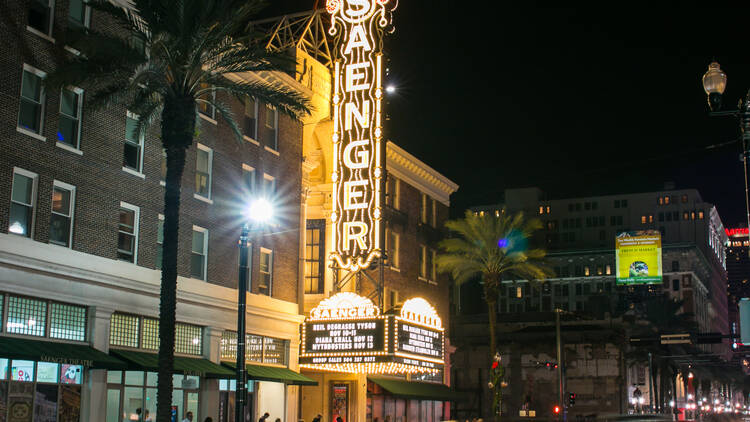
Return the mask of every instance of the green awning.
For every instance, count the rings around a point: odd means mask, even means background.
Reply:
[[[368,377],[368,380],[378,385],[385,390],[396,396],[412,399],[434,400],[445,401],[454,401],[463,399],[461,393],[451,391],[450,387],[441,384],[437,384],[420,382],[413,382],[402,380],[378,377]]]
[[[174,356],[174,373],[189,375],[193,375],[204,376],[210,378],[224,378],[233,376],[234,372],[220,365],[215,364],[208,360],[196,357]],[[120,358],[126,361],[129,369],[148,371],[157,371],[159,367],[158,362],[158,354],[127,350],[115,349],[111,349],[110,352]]]
[[[0,336],[0,357],[14,359],[19,359],[77,365],[98,369],[124,369],[127,365],[120,360],[85,344],[76,344]]]
[[[314,386],[318,385],[317,381],[313,380],[299,373],[293,371],[287,368],[267,366],[251,364],[247,364],[246,368],[249,380],[267,381],[283,383],[291,385],[301,385]],[[233,362],[224,362],[222,363],[234,369],[237,365]]]

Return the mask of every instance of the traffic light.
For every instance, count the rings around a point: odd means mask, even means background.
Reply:
[[[553,412],[556,416],[557,415],[561,412],[559,411],[561,410],[559,405],[555,405],[553,408]]]
[[[569,405],[572,406],[576,403],[575,402],[576,394],[571,392],[569,394]]]

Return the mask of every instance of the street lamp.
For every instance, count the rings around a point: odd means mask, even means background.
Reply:
[[[250,229],[250,223],[260,225],[269,221],[273,214],[273,206],[266,198],[258,198],[251,202],[245,213],[245,221],[242,228],[239,243],[239,269],[238,292],[237,350],[236,363],[236,403],[235,422],[245,422],[245,408],[247,396],[245,359],[246,323],[246,302],[248,271],[248,248]]]
[[[708,103],[711,110],[710,116],[733,116],[737,118],[740,125],[743,169],[744,173],[746,210],[748,227],[750,227],[750,200],[748,184],[748,145],[750,145],[750,89],[747,93],[744,100],[740,100],[737,110],[720,111],[722,99],[726,86],[727,78],[726,74],[722,71],[718,62],[715,61],[709,64],[708,69],[702,79],[703,88],[707,95]]]

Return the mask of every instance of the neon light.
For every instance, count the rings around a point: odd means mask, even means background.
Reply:
[[[425,326],[442,330],[442,322],[434,307],[423,298],[411,298],[404,302],[401,308],[401,319]]]
[[[380,309],[369,299],[350,292],[341,292],[321,301],[318,305],[310,311],[310,316],[309,320],[313,321],[322,320],[331,320],[375,317],[380,315]]]
[[[730,237],[747,236],[749,235],[749,231],[748,228],[734,228],[730,229],[725,229],[726,234]]]
[[[382,140],[383,134],[381,118],[382,108],[382,41],[383,31],[390,22],[390,9],[386,7],[388,0],[327,0],[326,9],[331,15],[330,35],[339,35],[337,48],[339,57],[334,66],[333,119],[333,154],[332,191],[333,205],[330,217],[333,227],[331,260],[340,267],[355,272],[369,267],[373,260],[381,256],[381,189],[384,173],[382,167]]]

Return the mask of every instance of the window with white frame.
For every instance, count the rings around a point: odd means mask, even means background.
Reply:
[[[251,195],[255,193],[255,181],[256,173],[254,168],[248,165],[243,163],[242,166],[242,183],[247,195]]]
[[[428,202],[429,198],[428,197],[425,193],[421,193],[421,201],[420,216],[420,220],[422,224],[427,224],[428,222]]]
[[[200,96],[198,103],[199,114],[209,118],[214,121],[216,112],[214,105],[216,98],[216,91],[210,84],[204,83],[200,83],[200,89],[205,92]]]
[[[272,295],[273,269],[273,251],[265,248],[260,248],[260,274],[258,288],[258,293],[263,294],[270,296]]]
[[[52,35],[54,4],[54,0],[29,0],[28,21],[27,23],[28,27],[44,35],[48,36]]]
[[[162,262],[164,231],[164,217],[162,214],[158,214],[157,237],[157,244],[156,257],[155,268],[160,270],[162,267]]]
[[[18,128],[35,134],[41,135],[43,130],[43,122],[45,99],[45,92],[43,84],[46,73],[28,65],[24,64],[21,85],[20,102],[18,122]]]
[[[126,114],[125,141],[124,145],[123,168],[131,170],[140,173],[142,172],[143,150],[144,138],[143,133],[138,130],[138,116],[128,111]]]
[[[269,197],[271,197],[275,194],[276,190],[276,179],[272,176],[264,173],[264,179],[263,194]]]
[[[206,276],[207,251],[208,245],[208,230],[197,226],[193,226],[192,237],[191,264],[191,276],[198,279],[205,280]]]
[[[71,185],[55,180],[53,184],[52,201],[52,210],[50,218],[50,223],[49,242],[61,246],[70,247],[72,243],[72,231],[74,214],[75,192],[75,187]]]
[[[68,22],[73,25],[79,27],[83,27],[88,28],[90,21],[90,7],[86,5],[86,0],[69,0],[68,18]]]
[[[278,110],[272,105],[266,103],[266,117],[265,121],[266,135],[265,139],[267,146],[275,151],[278,151]]]
[[[195,190],[196,194],[201,196],[207,199],[211,199],[211,184],[212,162],[213,153],[212,149],[201,144],[197,144],[196,165],[195,177],[196,183]]]
[[[119,212],[118,237],[117,251],[118,259],[133,263],[137,263],[137,253],[139,226],[139,207],[129,204],[121,202]]]
[[[57,135],[57,140],[61,143],[65,144],[77,149],[79,148],[81,125],[81,116],[83,100],[83,90],[76,87],[66,87],[61,90],[60,105],[60,111]]]
[[[12,184],[11,201],[9,213],[9,225],[8,232],[27,237],[32,237],[35,212],[37,183],[38,183],[38,175],[19,168],[14,168]]]
[[[385,240],[386,244],[386,251],[388,260],[390,267],[395,268],[399,268],[399,249],[400,237],[398,233],[394,231],[390,228],[386,228],[386,236]]]
[[[243,135],[251,139],[255,140],[257,139],[258,107],[258,101],[253,97],[248,96],[245,100],[244,105],[244,114],[242,124],[242,129]]]

